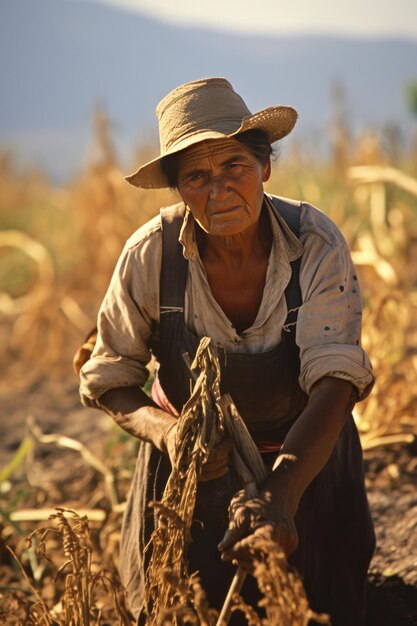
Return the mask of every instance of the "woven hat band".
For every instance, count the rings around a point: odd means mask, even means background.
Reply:
[[[227,80],[220,78],[199,80],[179,87],[166,96],[159,104],[157,108],[157,114],[159,121],[161,156],[183,142],[186,137],[190,137],[198,133],[213,132],[226,135],[236,132],[239,128],[244,117],[252,114],[242,99],[233,89],[231,85]]]

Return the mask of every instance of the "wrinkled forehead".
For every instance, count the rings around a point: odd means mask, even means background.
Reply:
[[[220,139],[206,140],[192,146],[179,153],[179,168],[182,169],[185,167],[202,165],[208,161],[220,159],[236,156],[243,155],[251,157],[251,153],[245,145],[232,138]]]

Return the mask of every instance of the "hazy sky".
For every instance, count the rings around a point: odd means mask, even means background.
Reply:
[[[411,37],[417,40],[417,0],[230,0],[90,0],[146,12],[150,15],[178,23],[197,24],[215,28],[223,28],[239,31],[267,33],[308,33],[312,32],[359,35],[386,35]]]

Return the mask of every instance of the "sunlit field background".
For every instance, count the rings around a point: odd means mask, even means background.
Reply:
[[[78,176],[64,187],[53,186],[40,170],[17,171],[12,154],[5,153],[0,156],[0,328],[3,350],[1,354],[3,376],[0,384],[3,391],[10,389],[11,381],[23,390],[40,377],[71,376],[71,360],[75,350],[95,323],[96,314],[124,242],[133,231],[156,214],[160,207],[179,200],[172,190],[140,190],[125,183],[113,146],[107,118],[103,111],[97,109],[92,130],[93,157]],[[310,202],[329,215],[341,229],[350,247],[360,280],[364,307],[363,344],[371,356],[377,378],[376,388],[370,398],[358,406],[357,418],[366,441],[372,437],[405,432],[417,427],[415,410],[417,351],[417,137],[405,151],[392,128],[380,132],[370,131],[352,138],[341,124],[328,131],[331,141],[329,158],[318,160],[301,145],[278,147],[271,179],[266,186],[269,192]],[[156,146],[139,149],[129,172],[156,153]]]
[[[46,382],[76,389],[77,380],[71,365],[73,354],[95,323],[97,311],[124,242],[133,231],[157,213],[160,207],[177,201],[173,191],[144,191],[132,187],[125,182],[112,142],[111,125],[103,109],[96,111],[91,131],[92,155],[82,172],[64,186],[53,185],[42,171],[18,168],[11,153],[0,155],[0,311],[1,371],[0,390],[3,398],[20,397]],[[351,135],[342,116],[328,132],[329,146],[328,156],[315,157],[314,149],[291,143],[280,149],[267,192],[308,201],[327,213],[340,227],[350,247],[358,271],[364,304],[363,345],[370,355],[378,382],[371,396],[355,408],[355,416],[366,450],[396,442],[410,442],[417,433],[417,170],[417,136],[403,143],[393,127]],[[101,563],[113,571],[125,491],[117,486],[117,481],[127,485],[133,468],[135,447],[114,428],[107,432],[100,461],[78,442],[52,440],[47,443],[71,448],[100,478],[94,484],[97,505],[90,505],[90,518],[106,537],[101,544]],[[29,513],[21,518],[15,515],[16,509],[42,508],[25,481],[28,457],[35,446],[45,442],[36,425],[29,423],[15,456],[0,464],[0,510],[5,539],[21,554],[24,536],[35,524]],[[45,573],[33,552],[21,557],[40,587],[45,586]],[[157,146],[140,147],[129,172],[156,153]],[[14,596],[15,611],[23,610],[28,594]],[[46,609],[39,609],[38,621],[21,623],[47,624]],[[79,505],[85,508],[87,500],[83,498]]]

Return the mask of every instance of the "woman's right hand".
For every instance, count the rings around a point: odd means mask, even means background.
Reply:
[[[207,482],[224,476],[229,471],[230,457],[233,445],[229,439],[223,437],[213,447],[206,462],[203,466],[198,482]],[[167,427],[164,434],[164,442],[166,451],[172,466],[175,458],[175,453],[177,430],[178,422],[176,421]]]

